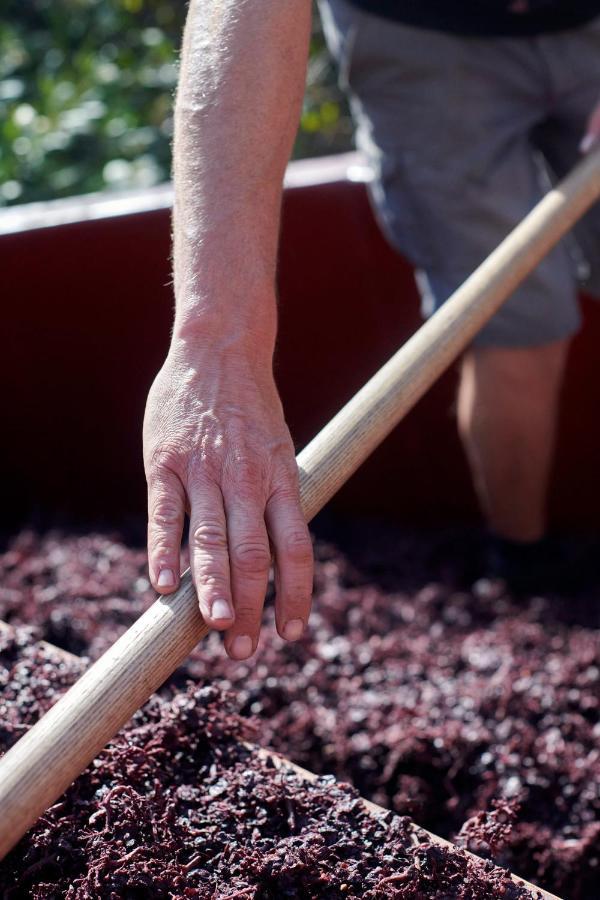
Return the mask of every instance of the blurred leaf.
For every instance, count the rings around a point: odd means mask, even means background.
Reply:
[[[171,166],[172,110],[179,47],[187,5],[166,0],[26,0],[5,0],[0,25],[0,206],[99,190],[145,186],[169,179]],[[320,25],[315,16],[305,103],[294,156],[308,156],[348,149],[352,139],[347,107],[336,85],[335,74],[323,42]]]

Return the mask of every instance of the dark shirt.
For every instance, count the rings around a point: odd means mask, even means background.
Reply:
[[[349,0],[355,5],[367,11],[411,25],[424,28],[467,35],[492,36],[527,36],[570,29],[581,25],[600,15],[600,0],[458,0],[366,0]]]

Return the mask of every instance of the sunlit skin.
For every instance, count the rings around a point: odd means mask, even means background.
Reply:
[[[179,553],[186,510],[189,515],[191,569],[203,616],[211,627],[224,631],[226,652],[236,659],[248,658],[255,650],[271,560],[275,567],[277,626],[282,638],[299,639],[309,616],[313,563],[310,539],[300,506],[294,450],[273,378],[272,357],[276,334],[275,273],[282,181],[298,123],[304,86],[311,16],[311,0],[191,0],[185,32],[175,115],[174,176],[175,181],[174,248],[175,321],[169,353],[149,393],[144,424],[144,455],[148,487],[148,543],[150,578],[155,589],[165,595],[179,587]],[[514,487],[503,482],[491,485],[487,472],[501,473],[504,467],[480,462],[494,443],[490,438],[500,421],[488,432],[477,416],[482,412],[488,424],[494,410],[484,402],[492,370],[486,372],[486,356],[479,354],[460,396],[461,420],[482,502],[491,522],[495,521],[495,499]],[[528,522],[520,521],[518,513],[501,528],[507,536],[528,539],[543,529],[543,506],[530,498],[543,497],[548,465],[535,457],[523,477],[540,480],[528,496]],[[587,150],[600,135],[600,104],[592,116],[583,149]],[[514,434],[511,441],[539,446],[539,435]],[[536,417],[522,416],[515,428],[537,429]],[[503,416],[510,418],[510,404],[502,404]],[[540,396],[542,405],[556,401]]]
[[[468,457],[480,502],[488,524],[495,534],[520,542],[538,541],[546,531],[546,492],[553,457],[561,386],[569,342],[562,340],[532,348],[476,348],[465,354],[462,362],[457,411],[459,428]]]

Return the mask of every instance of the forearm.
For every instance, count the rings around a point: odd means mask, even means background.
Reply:
[[[297,126],[304,85],[311,9],[310,0],[192,0],[185,31],[180,80],[175,113],[174,173],[175,177],[174,242],[174,270],[176,301],[175,338],[194,341],[233,341],[259,338],[269,346],[275,338],[274,286],[282,181]]]

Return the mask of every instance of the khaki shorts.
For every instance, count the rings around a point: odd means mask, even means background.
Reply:
[[[435,311],[531,209],[549,187],[549,178],[560,178],[576,163],[588,116],[600,97],[600,18],[579,29],[531,38],[493,38],[463,37],[406,26],[359,10],[345,0],[323,0],[321,12],[328,44],[339,64],[341,85],[348,91],[357,131],[357,144],[367,155],[375,173],[371,194],[375,212],[389,241],[415,264],[425,315]],[[578,281],[591,293],[600,297],[600,207],[598,203],[581,222],[575,235],[554,249],[481,331],[475,343],[494,346],[529,346],[566,338],[577,330],[581,319],[577,298]]]

